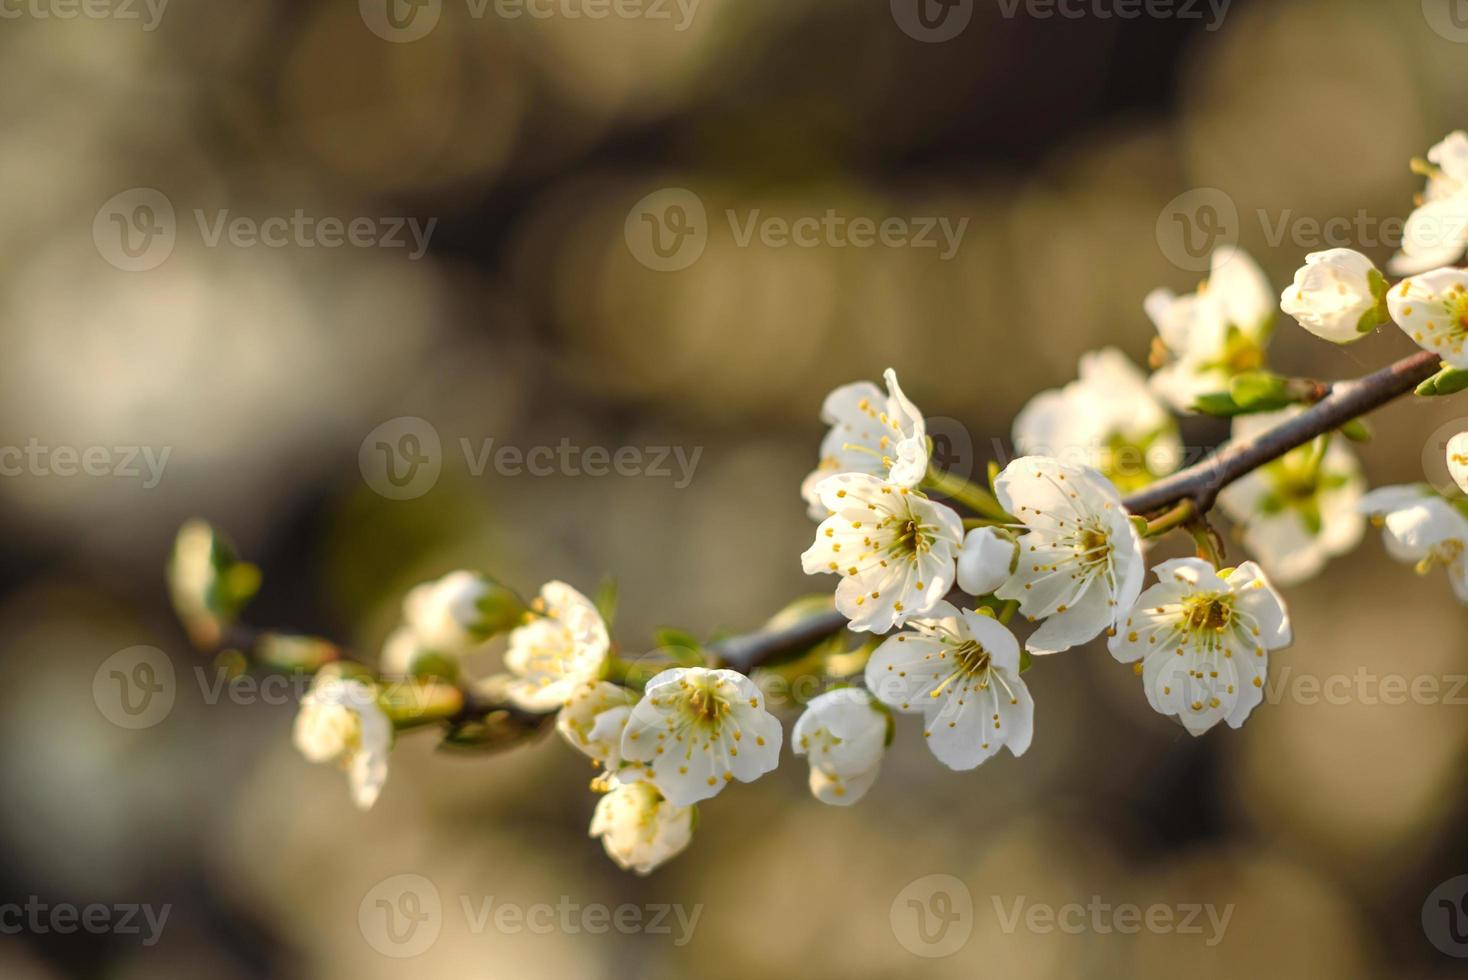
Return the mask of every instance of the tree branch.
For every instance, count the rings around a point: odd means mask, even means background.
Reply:
[[[1441,369],[1439,356],[1425,351],[1410,356],[1364,378],[1332,384],[1326,396],[1299,415],[1253,439],[1225,444],[1205,459],[1124,499],[1126,511],[1139,516],[1154,513],[1190,499],[1198,514],[1206,514],[1215,503],[1218,493],[1226,486],[1296,448],[1410,392]],[[809,646],[843,629],[847,619],[833,609],[782,629],[766,629],[728,639],[711,645],[722,666],[746,673],[768,661]]]
[[[1423,351],[1403,359],[1367,377],[1331,385],[1330,394],[1304,412],[1252,440],[1225,444],[1205,459],[1124,499],[1128,512],[1141,515],[1154,512],[1186,499],[1193,500],[1202,514],[1210,510],[1220,490],[1254,470],[1315,439],[1411,391],[1440,370],[1440,358],[1435,354]]]

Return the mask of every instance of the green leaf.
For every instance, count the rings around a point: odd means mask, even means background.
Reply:
[[[1416,394],[1425,397],[1447,396],[1458,393],[1468,388],[1468,372],[1445,365],[1439,373],[1421,384],[1416,390]]]
[[[1221,392],[1199,396],[1194,403],[1194,410],[1202,414],[1226,418],[1244,414],[1245,410],[1234,401],[1230,394]]]
[[[1257,412],[1275,410],[1288,406],[1296,400],[1291,394],[1288,379],[1269,372],[1247,372],[1236,376],[1231,380],[1229,394],[1232,402],[1246,412]]]

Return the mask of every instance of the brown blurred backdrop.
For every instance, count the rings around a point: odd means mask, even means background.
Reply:
[[[798,572],[811,529],[797,492],[822,433],[816,415],[827,389],[896,366],[916,403],[969,441],[978,473],[1028,396],[1071,379],[1081,352],[1113,343],[1143,361],[1152,335],[1140,302],[1150,288],[1197,285],[1158,218],[1179,194],[1213,188],[1237,209],[1232,230],[1282,288],[1307,251],[1354,243],[1382,262],[1420,184],[1406,163],[1468,119],[1468,20],[1452,19],[1454,0],[1298,0],[1178,6],[1169,17],[1042,16],[1035,4],[962,0],[958,35],[942,41],[899,1],[715,0],[636,4],[598,20],[574,0],[536,5],[378,4],[174,2],[69,18],[68,0],[1,3],[0,444],[139,451],[140,476],[64,476],[56,456],[0,480],[5,551],[0,589],[0,902],[170,905],[163,937],[0,929],[0,976],[24,978],[904,976],[918,970],[972,978],[1449,977],[1456,966],[1424,934],[1422,905],[1438,883],[1468,871],[1463,776],[1468,724],[1464,614],[1443,582],[1389,562],[1376,538],[1290,596],[1298,643],[1271,664],[1286,693],[1239,730],[1194,739],[1149,710],[1133,675],[1097,645],[1044,662],[1028,676],[1040,709],[1034,749],[963,775],[943,771],[904,724],[876,789],[858,808],[825,809],[807,795],[800,761],[707,803],[691,850],[645,881],[617,871],[585,832],[594,802],[584,761],[553,738],[510,757],[443,758],[426,738],[402,738],[378,809],[356,814],[337,772],[304,764],[289,745],[290,704],[210,702],[163,593],[162,566],[176,526],[191,515],[216,521],[266,573],[251,620],[323,633],[373,652],[411,584],[459,566],[481,567],[530,591],[553,576],[589,591],[607,574],[621,582],[620,643],[645,649],[656,626],[746,629],[813,585]],[[494,902],[703,906],[690,942],[650,933],[477,929],[461,905]],[[1005,930],[1001,906],[1092,902],[1233,907],[1225,935]],[[671,476],[474,473],[461,447],[491,447],[676,447],[697,463],[688,481]],[[98,712],[92,679],[109,654],[140,643],[166,650],[179,675],[178,703],[159,725],[128,731]],[[443,898],[442,935],[414,960],[385,957],[365,936],[358,915],[377,883],[404,873],[426,877]],[[894,932],[904,888],[930,874],[954,875],[972,895],[971,938],[946,958],[920,959]],[[826,216],[964,230],[955,248],[740,240],[748,221]],[[1373,483],[1417,481],[1434,432],[1468,408],[1434,404],[1390,408],[1362,454]],[[371,432],[421,418],[442,441],[438,482],[409,501],[373,492]],[[1337,350],[1282,322],[1273,348],[1281,369],[1327,377],[1357,375],[1411,349],[1395,332]],[[1319,704],[1292,682],[1360,672],[1441,678],[1441,696],[1402,705],[1359,694]],[[275,247],[249,237],[298,214],[317,223]],[[362,243],[331,247],[320,219],[360,224]],[[652,231],[703,250],[647,258]],[[1320,240],[1309,221],[1350,220],[1347,240]],[[1188,424],[1194,445],[1223,437],[1217,424]],[[143,448],[167,464],[149,481]]]

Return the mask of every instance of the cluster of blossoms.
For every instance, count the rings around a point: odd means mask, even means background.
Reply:
[[[1455,132],[1416,166],[1430,181],[1391,271],[1410,277],[1393,284],[1361,253],[1343,248],[1310,255],[1279,298],[1256,263],[1236,247],[1216,251],[1208,279],[1192,294],[1153,291],[1141,305],[1156,327],[1149,375],[1112,347],[1082,357],[1077,380],[1031,399],[1013,422],[1017,459],[989,466],[987,486],[934,467],[927,421],[887,369],[884,387],[861,381],[832,391],[821,409],[828,431],[801,493],[818,528],[800,563],[808,575],[837,575],[832,604],[846,627],[764,670],[816,668],[833,687],[808,702],[793,725],[790,750],[808,762],[810,792],[823,804],[850,806],[873,789],[902,715],[920,715],[924,742],[941,765],[971,771],[1004,749],[1017,758],[1029,749],[1035,735],[1035,702],[1025,675],[1038,659],[1104,639],[1114,660],[1133,667],[1150,707],[1199,737],[1221,722],[1238,729],[1263,699],[1270,654],[1292,644],[1290,617],[1276,586],[1305,581],[1361,542],[1369,519],[1383,528],[1389,553],[1423,572],[1442,566],[1457,596],[1468,604],[1468,432],[1450,440],[1447,463],[1463,497],[1418,484],[1370,491],[1348,440],[1363,437],[1362,426],[1333,416],[1245,474],[1235,472],[1215,497],[1252,559],[1228,567],[1206,511],[1214,496],[1153,485],[1180,470],[1184,455],[1176,414],[1231,417],[1233,440],[1257,444],[1328,396],[1331,386],[1269,372],[1266,355],[1279,311],[1324,341],[1348,344],[1390,322],[1435,357],[1410,359],[1440,372],[1417,390],[1426,396],[1468,390],[1468,272],[1439,264],[1459,260],[1468,246],[1468,135]],[[562,582],[548,582],[530,603],[486,575],[462,570],[410,590],[375,671],[347,661],[326,641],[267,634],[254,642],[255,659],[270,666],[316,673],[295,723],[295,743],[307,759],[343,767],[356,805],[370,809],[383,790],[395,731],[437,723],[446,727],[445,745],[499,749],[553,728],[597,769],[591,832],[620,866],[646,874],[688,847],[700,803],[776,768],[785,736],[748,661],[728,670],[720,653],[683,633],[654,657],[624,660],[610,637],[610,609]],[[191,524],[181,533],[169,576],[175,605],[199,646],[230,650],[233,619],[258,586],[258,576],[206,525]],[[471,681],[464,658],[503,637],[503,671]],[[1190,534],[1198,556],[1153,561],[1155,542],[1176,530]]]
[[[403,604],[403,624],[389,636],[380,659],[381,681],[362,671],[334,663],[319,671],[296,720],[295,744],[312,762],[335,762],[347,771],[355,803],[365,810],[374,804],[385,781],[394,728],[390,691],[405,679],[466,683],[467,689],[526,713],[552,718],[564,740],[600,767],[592,788],[604,794],[594,811],[590,830],[619,865],[645,874],[684,849],[692,838],[696,804],[717,795],[731,780],[750,781],[775,768],[784,733],[777,719],[764,709],[762,692],[748,677],[729,670],[679,666],[661,671],[641,685],[632,686],[625,662],[617,659],[602,612],[589,598],[563,582],[548,582],[528,607],[487,575],[458,571],[410,590]],[[462,658],[506,631],[505,672],[472,682],[462,681]],[[616,683],[608,677],[620,671],[628,683]]]

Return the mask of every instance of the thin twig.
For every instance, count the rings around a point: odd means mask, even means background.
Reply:
[[[1190,500],[1199,516],[1208,513],[1222,488],[1294,449],[1408,393],[1440,370],[1440,358],[1431,352],[1419,352],[1364,378],[1330,384],[1328,394],[1297,416],[1252,439],[1224,444],[1207,458],[1124,499],[1126,511],[1136,515],[1153,514]],[[746,673],[768,661],[809,646],[840,631],[848,622],[840,613],[833,611],[812,616],[788,628],[763,630],[727,639],[711,646],[722,666]]]

